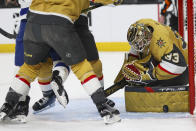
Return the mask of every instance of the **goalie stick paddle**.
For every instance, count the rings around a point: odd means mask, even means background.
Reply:
[[[126,85],[131,85],[129,84],[136,86],[140,86],[144,87],[147,83],[135,82],[130,82],[132,83],[128,82],[124,77],[123,79],[109,87],[110,88],[105,89],[104,92],[105,96],[107,97],[112,94],[119,90],[120,89],[124,88]]]
[[[10,39],[16,39],[17,34],[11,34],[1,28],[0,29],[0,34],[1,34],[6,37]]]
[[[148,90],[155,92],[169,92],[184,91],[188,91],[189,86],[184,85],[178,86],[180,85],[176,86],[160,86],[162,85],[156,86],[148,86],[147,84],[141,83],[143,84],[139,83],[134,83],[136,82],[130,83],[133,85],[131,86],[129,82],[128,83],[124,77],[122,80],[118,82],[106,89],[104,91],[105,96],[107,97],[114,93],[120,89],[121,89],[128,85],[128,87],[132,87],[131,88],[127,88],[127,90],[132,90],[132,91],[134,90],[140,92],[148,92]]]
[[[124,77],[122,80],[118,82],[106,89],[104,91],[105,96],[107,97],[112,94],[119,90],[120,89],[124,88],[124,87],[129,84],[127,82]]]

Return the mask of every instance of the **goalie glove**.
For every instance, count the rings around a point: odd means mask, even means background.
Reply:
[[[130,84],[141,85],[145,85],[157,80],[154,76],[153,73],[154,66],[151,60],[145,63],[144,62],[149,58],[145,58],[144,60],[133,61],[128,63],[123,66],[122,71],[122,72],[124,76],[128,83],[129,82]]]
[[[125,53],[123,65],[122,65],[121,69],[116,77],[114,81],[114,83],[116,83],[122,80],[124,77],[122,73],[122,69],[125,64],[134,60],[138,59],[138,56],[130,53]]]

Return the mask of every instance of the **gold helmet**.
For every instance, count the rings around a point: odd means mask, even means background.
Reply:
[[[137,51],[140,52],[142,52],[145,47],[148,46],[152,37],[152,26],[150,29],[150,27],[140,23],[141,24],[139,24],[135,23],[137,24],[132,24],[129,28],[127,34],[127,39],[129,43],[131,46],[132,47]]]

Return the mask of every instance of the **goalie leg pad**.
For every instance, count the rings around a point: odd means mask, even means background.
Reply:
[[[182,85],[181,86],[177,86],[157,87],[134,87],[126,86],[125,89],[125,99],[126,111],[129,112],[189,112],[189,97],[188,86],[184,86]]]

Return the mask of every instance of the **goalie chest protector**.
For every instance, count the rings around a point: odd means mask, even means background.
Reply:
[[[158,87],[136,87],[126,86],[125,89],[125,101],[126,111],[129,112],[189,112],[189,87],[187,86],[178,86]]]

